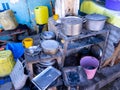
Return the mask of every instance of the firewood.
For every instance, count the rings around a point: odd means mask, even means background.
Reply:
[[[102,67],[109,66],[107,65],[114,66],[112,65],[116,64],[120,62],[120,42],[117,47],[116,47],[114,52],[113,53],[113,54],[109,59],[105,60],[105,61],[102,66]]]

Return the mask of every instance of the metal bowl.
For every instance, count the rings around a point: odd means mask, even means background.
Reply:
[[[41,44],[42,50],[43,48],[44,53],[49,54],[56,54],[58,50],[59,46],[59,43],[57,41],[53,40],[44,40]]]
[[[28,55],[34,56],[39,54],[41,50],[42,49],[38,46],[32,46],[28,48],[25,50],[25,53]]]

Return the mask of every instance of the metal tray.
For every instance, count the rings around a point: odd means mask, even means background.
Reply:
[[[48,67],[43,71],[42,72],[32,79],[33,84],[40,90],[46,90],[50,84],[58,78],[61,74],[61,72],[55,68],[51,66]]]

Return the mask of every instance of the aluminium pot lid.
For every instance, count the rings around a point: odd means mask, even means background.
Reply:
[[[43,49],[52,50],[57,49],[59,47],[59,43],[57,41],[53,40],[44,40],[41,44],[41,45]]]
[[[106,20],[108,18],[106,16],[99,14],[88,14],[90,15],[86,15],[85,18],[91,20]]]
[[[65,17],[63,20],[64,25],[65,24],[69,24],[73,25],[82,23],[82,18],[74,16],[67,16],[69,17]]]

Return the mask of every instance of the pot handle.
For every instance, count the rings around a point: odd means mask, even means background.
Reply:
[[[86,16],[79,16],[77,17],[82,18],[82,22],[84,23],[88,20],[84,17]]]
[[[86,20],[85,16],[82,17],[83,23],[86,23],[87,22],[87,18]]]
[[[40,32],[40,38],[39,36],[40,40],[40,46],[43,41],[42,34]]]

